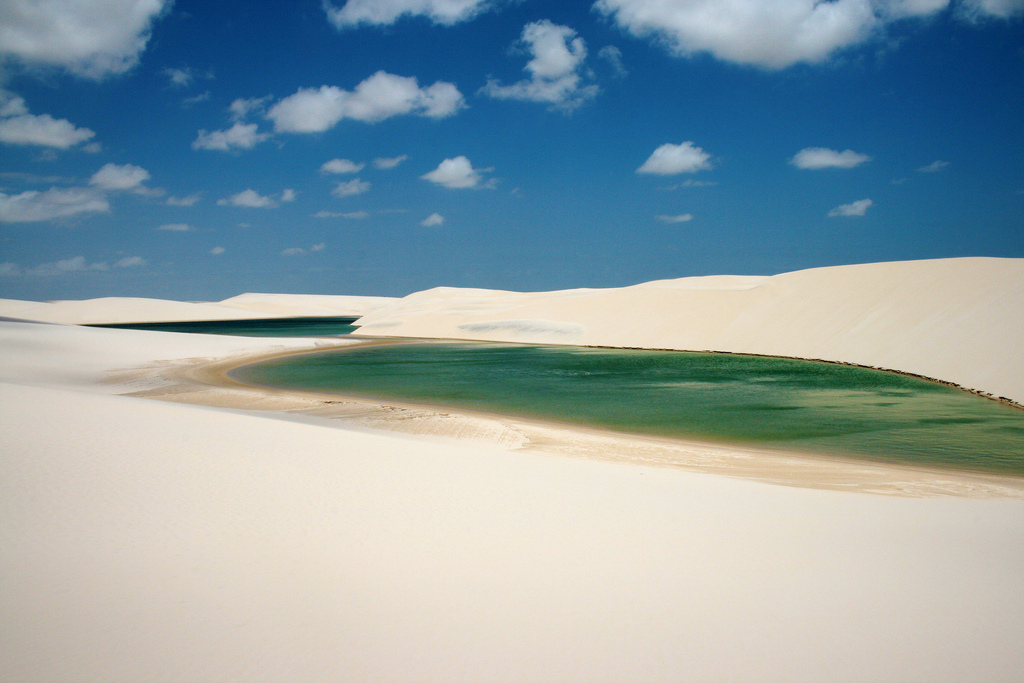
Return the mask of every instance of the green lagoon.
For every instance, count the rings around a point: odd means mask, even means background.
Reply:
[[[233,370],[232,376],[240,381],[272,387],[444,406],[607,428],[615,431],[783,449],[1024,476],[1024,411],[949,386],[898,374],[836,364],[776,358],[722,354],[478,343],[397,343],[282,358]]]

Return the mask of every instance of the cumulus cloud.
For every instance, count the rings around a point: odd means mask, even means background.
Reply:
[[[264,110],[265,105],[273,98],[269,95],[261,98],[239,98],[234,100],[229,107],[230,116],[233,121],[242,121],[251,113]]]
[[[611,18],[614,23],[636,37],[653,38],[681,57],[708,52],[720,60],[778,70],[799,63],[821,63],[843,49],[860,44],[880,31],[888,22],[932,15],[948,6],[950,0],[891,0],[884,2],[868,0],[733,0],[729,2],[718,0],[598,0],[593,7]],[[1009,17],[1021,6],[1021,0],[967,0],[966,6],[979,15]]]
[[[52,188],[44,192],[28,191],[15,195],[10,195],[0,192],[0,222],[12,223],[21,222],[39,222],[86,213],[103,213],[109,211],[109,204],[105,197],[98,191],[86,188]]]
[[[471,19],[494,4],[494,0],[348,0],[340,7],[330,0],[323,0],[323,6],[329,21],[339,30],[363,24],[376,25],[389,25],[395,23],[400,17],[424,16],[436,24],[448,26]]]
[[[379,122],[393,116],[411,114],[438,119],[450,116],[465,106],[463,97],[454,84],[439,81],[426,88],[420,88],[415,77],[403,77],[379,71],[357,85],[354,91],[347,91],[334,86],[301,89],[275,104],[267,113],[267,117],[273,121],[277,132],[313,133],[326,131],[345,118],[371,123]]]
[[[163,73],[169,80],[171,85],[179,87],[184,87],[192,83],[194,77],[191,69],[185,68],[180,69],[176,68],[164,68]]]
[[[293,189],[288,188],[283,190],[281,195],[280,202],[291,202],[295,200],[297,196],[297,192]]]
[[[166,200],[167,205],[174,206],[188,207],[196,204],[200,199],[201,195],[199,193],[196,193],[180,198],[172,196]]]
[[[421,225],[427,227],[438,226],[443,224],[445,220],[443,216],[437,213],[433,213],[422,221],[421,220]]]
[[[174,223],[172,224],[167,224],[161,225],[157,228],[160,230],[175,232],[182,232],[191,231],[192,227],[188,224],[180,223]]]
[[[32,66],[47,66],[64,68],[80,76],[97,79],[126,72],[135,65],[148,40],[152,23],[171,5],[171,0],[126,0],[52,1],[8,0],[0,4],[0,56]]]
[[[150,178],[150,173],[141,167],[128,164],[120,165],[109,163],[100,168],[91,178],[89,184],[104,190],[112,190],[116,191],[140,188],[144,182]]]
[[[848,149],[841,152],[821,147],[802,148],[789,162],[800,169],[815,170],[829,168],[852,168],[871,160],[871,157]]]
[[[580,72],[587,53],[584,41],[570,27],[557,25],[547,20],[543,20],[525,25],[520,40],[532,56],[525,69],[531,77],[510,85],[503,85],[491,78],[480,91],[493,98],[521,100],[548,103],[554,108],[564,111],[571,111],[596,96],[598,89],[596,85],[584,85],[582,76]]]
[[[23,98],[0,88],[0,117],[7,117],[27,114],[29,111]]]
[[[344,174],[358,173],[365,167],[365,163],[357,163],[347,159],[335,158],[323,164],[320,168],[321,173]]]
[[[400,156],[388,158],[374,158],[373,163],[374,167],[380,170],[388,170],[396,167],[409,158],[407,155],[400,155]]]
[[[96,134],[91,130],[86,128],[77,128],[66,119],[56,119],[47,114],[38,115],[24,114],[23,115],[0,119],[0,141],[9,144],[45,146],[66,149],[87,140]]]
[[[864,216],[868,209],[875,203],[870,199],[862,199],[850,203],[837,206],[828,213],[828,217],[857,217]]]
[[[940,171],[944,169],[950,165],[948,161],[936,160],[930,164],[916,169],[920,172],[927,173],[932,173]]]
[[[609,45],[601,48],[598,52],[598,56],[608,62],[611,67],[614,76],[618,78],[623,78],[629,74],[623,63],[621,50],[614,46]]]
[[[482,173],[490,169],[473,169],[471,163],[467,157],[461,155],[454,158],[447,158],[442,161],[437,168],[421,177],[426,180],[451,189],[461,189],[472,188],[480,186],[482,179]]]
[[[316,213],[313,217],[320,218],[341,218],[361,220],[367,218],[370,214],[366,211],[344,212],[333,212],[324,210]]]
[[[658,215],[656,218],[663,223],[670,224],[688,222],[693,219],[693,215],[688,213],[687,214],[673,215]]]
[[[0,142],[8,144],[44,146],[65,149],[83,142],[95,136],[92,130],[85,128],[79,128],[65,119],[57,119],[47,114],[37,115],[30,114],[24,99],[0,88]]]
[[[981,19],[991,17],[1010,19],[1024,14],[1024,0],[967,0],[961,4],[961,8],[966,16],[971,19]]]
[[[314,253],[322,251],[326,248],[326,243],[319,243],[310,247],[308,251],[304,248],[296,247],[288,248],[282,251],[280,255],[287,256],[300,256],[309,253]]]
[[[669,175],[684,173],[692,173],[713,168],[710,155],[691,141],[687,141],[678,145],[667,143],[659,146],[636,172],[648,174]]]
[[[53,276],[75,272],[90,271],[106,271],[110,269],[106,262],[89,263],[84,256],[79,255],[68,259],[60,260],[55,262],[45,263],[25,271],[26,274],[37,276]]]
[[[211,249],[209,253],[214,256],[218,256],[226,252],[226,249],[220,246],[216,246]]]
[[[349,181],[339,183],[331,192],[332,195],[341,198],[361,194],[367,192],[371,187],[371,183],[356,178]]]
[[[208,132],[203,129],[199,130],[196,140],[192,144],[192,149],[203,149],[225,151],[229,151],[233,149],[250,149],[269,138],[269,133],[257,133],[258,124],[243,124],[239,122],[234,124],[230,129]]]
[[[251,189],[247,189],[229,197],[218,200],[217,205],[226,205],[250,208],[275,208],[280,205],[275,199],[269,196],[263,196]]]
[[[115,262],[114,266],[119,268],[138,267],[146,265],[147,263],[146,259],[139,256],[130,256],[122,258]]]

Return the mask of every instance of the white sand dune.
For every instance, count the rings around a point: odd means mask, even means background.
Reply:
[[[1024,259],[965,258],[820,268],[766,277],[700,277],[652,282],[616,289],[521,293],[471,289],[440,288],[416,293],[366,314],[359,322],[361,335],[420,337],[750,353],[836,361],[913,373],[1024,402]]]
[[[111,297],[79,301],[36,302],[0,299],[0,317],[67,324],[103,324],[231,320],[318,316],[359,316],[371,311],[376,307],[395,300],[387,297],[372,297],[331,295],[244,294],[218,303],[184,302],[145,298]]]
[[[181,376],[200,383],[220,364],[277,352],[349,344],[352,340],[232,338],[0,321],[0,681],[442,681],[1020,681],[1024,675],[1024,503],[1019,487],[982,486],[967,476],[959,495],[891,496],[778,485],[669,467],[570,456],[575,432],[551,427],[538,443],[497,438],[468,440],[375,431],[313,410],[287,410],[313,400],[270,392],[265,411],[243,409],[242,390],[227,386],[194,392],[221,407],[192,405]],[[591,335],[611,299],[586,291],[521,297],[535,302],[517,309],[516,295],[460,291],[446,305],[449,326],[510,321],[498,334],[569,335],[577,324]],[[777,279],[707,278],[641,286],[622,299],[650,302],[642,290],[746,296]],[[386,320],[411,329],[422,325],[413,294],[407,323],[393,307]],[[841,288],[861,287],[860,299],[875,301],[870,278],[851,277]],[[965,320],[983,320],[978,300],[961,293]],[[894,467],[886,475],[919,484],[931,474]],[[849,477],[863,476],[859,466],[837,464]],[[125,315],[139,315],[135,301],[122,301]],[[1020,320],[1005,301],[993,307]]]

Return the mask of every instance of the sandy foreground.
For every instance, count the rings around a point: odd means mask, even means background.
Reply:
[[[2,321],[0,333],[0,679],[15,681],[224,681],[389,680],[418,681],[1018,681],[1024,669],[1024,489],[1019,481],[638,439],[489,416],[267,391],[231,384],[222,373],[234,364],[265,355],[351,344],[353,340],[259,339],[116,330]],[[104,303],[124,316],[137,315],[128,299]]]

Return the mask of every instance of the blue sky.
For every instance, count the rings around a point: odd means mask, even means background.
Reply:
[[[124,296],[214,301],[247,291],[397,295],[441,285],[529,290],[620,286],[656,279],[711,274],[767,274],[836,264],[975,255],[1024,257],[1024,0],[589,0],[559,2],[483,0],[9,0],[0,6],[0,297],[40,300]]]

